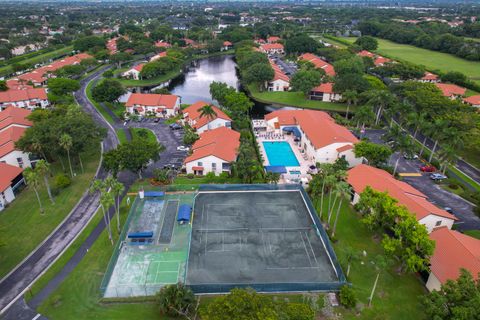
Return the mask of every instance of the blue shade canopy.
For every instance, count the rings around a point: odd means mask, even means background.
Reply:
[[[295,136],[296,137],[301,138],[301,134],[300,130],[296,127],[284,127],[282,130],[286,132],[292,132]]]
[[[285,173],[287,173],[286,167],[284,166],[266,166],[264,167],[267,172],[280,173],[280,174]]]
[[[192,208],[190,205],[184,204],[179,207],[179,209],[177,219],[178,222],[183,221],[187,222],[190,221]]]
[[[156,191],[145,191],[144,194],[146,197],[159,197],[164,196],[164,192]]]

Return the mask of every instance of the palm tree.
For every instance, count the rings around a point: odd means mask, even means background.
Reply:
[[[320,215],[321,220],[323,216],[323,205],[324,199],[325,189],[327,182],[330,179],[326,178],[330,176],[333,174],[333,165],[328,163],[323,163],[319,165],[318,166],[319,173],[318,174],[322,181],[321,194]]]
[[[343,182],[346,176],[346,172],[342,170],[338,170],[332,175],[331,180],[327,181],[327,184],[329,184],[329,199],[328,214],[328,218],[327,223],[330,224],[330,221],[333,214],[333,211],[337,202],[339,198],[338,188],[344,186],[339,182]],[[334,200],[332,205],[331,199],[332,195],[336,195],[335,196]]]
[[[369,307],[371,306],[374,294],[375,291],[378,283],[379,277],[382,271],[388,267],[390,263],[390,260],[384,256],[380,255],[378,255],[377,257],[376,255],[374,262],[375,268],[377,272],[376,278],[370,295],[369,298]]]
[[[116,213],[117,221],[117,232],[120,233],[120,197],[122,193],[124,190],[124,185],[121,183],[116,179],[112,177],[108,177],[105,181],[111,192],[114,199],[114,205]]]
[[[398,156],[394,167],[393,176],[395,176],[400,158],[401,158],[403,153],[411,153],[413,148],[413,143],[409,136],[405,134],[403,134],[398,138],[396,142],[397,142],[394,148],[394,150],[400,153],[400,155]]]
[[[50,165],[47,161],[42,159],[42,160],[37,161],[35,168],[36,171],[38,171],[39,175],[43,176],[44,182],[47,189],[48,194],[49,198],[53,205],[55,203],[51,190],[49,183],[48,176],[50,173]]]
[[[27,185],[32,186],[36,195],[39,204],[40,212],[42,215],[44,213],[44,209],[38,192],[39,182],[40,177],[38,171],[29,167],[24,170],[23,174],[26,180],[27,184]]]
[[[353,118],[355,122],[356,121],[357,125],[356,123],[357,130],[360,126],[361,123],[363,128],[366,124],[371,124],[375,119],[375,114],[370,106],[365,105],[357,109]]]
[[[201,108],[200,109],[200,118],[206,117],[209,121],[207,127],[209,131],[210,129],[210,122],[215,119],[215,118],[217,115],[212,105],[206,105]]]
[[[70,151],[73,145],[73,140],[71,136],[65,133],[60,138],[59,143],[62,148],[67,152],[67,156],[68,158],[71,176],[73,179],[73,171],[71,162],[70,157]]]
[[[443,140],[446,136],[447,130],[446,122],[445,121],[441,119],[436,119],[431,128],[431,132],[432,136],[435,140],[434,145],[431,151],[430,157],[428,162],[431,163],[434,154],[438,145],[438,142]]]
[[[395,100],[395,98],[393,94],[386,90],[371,90],[366,93],[367,99],[367,104],[374,106],[377,110],[376,115],[375,124],[378,124],[380,118],[383,110],[386,107],[393,104]]]
[[[427,122],[427,116],[425,113],[417,114],[416,112],[412,112],[407,115],[406,124],[408,124],[406,125],[414,130],[413,136],[414,140],[415,140],[419,130],[424,127]]]
[[[341,207],[343,203],[343,200],[348,197],[351,193],[350,188],[347,182],[343,181],[339,181],[336,186],[336,191],[338,198],[339,196],[340,201],[337,208],[337,212],[336,215],[332,232],[332,237],[334,237],[335,236],[336,228],[340,212],[341,212]]]
[[[360,258],[360,256],[357,251],[353,248],[349,246],[345,246],[343,250],[344,258],[344,260],[347,264],[346,277],[348,278],[351,268],[351,264],[356,261]]]
[[[108,214],[108,210],[114,202],[113,198],[110,193],[109,195],[107,183],[104,181],[96,179],[93,183],[90,188],[90,193],[99,192],[100,194],[100,205],[102,209],[103,216],[104,222],[108,232],[109,238],[113,246],[113,239],[112,235],[110,222],[110,218]]]
[[[358,102],[359,99],[358,94],[356,90],[346,90],[342,95],[342,99],[347,103],[347,107],[345,119],[348,119],[348,116],[350,107],[352,104],[356,106]]]
[[[445,174],[445,172],[449,164],[452,164],[456,162],[457,156],[456,150],[450,146],[443,146],[441,150],[438,152],[439,156],[439,160],[442,165],[443,168],[441,168],[443,174]]]

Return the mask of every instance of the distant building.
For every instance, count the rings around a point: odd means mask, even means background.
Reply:
[[[184,121],[190,125],[191,127],[195,129],[198,134],[202,133],[207,130],[211,130],[220,127],[224,127],[231,128],[232,122],[231,118],[222,111],[222,110],[215,106],[212,106],[212,108],[215,112],[215,116],[211,118],[201,116],[201,110],[204,106],[212,104],[202,101],[198,101],[193,104],[182,110]]]
[[[14,107],[23,108],[27,109],[32,110],[36,108],[45,108],[50,105],[48,99],[46,89],[42,88],[31,88],[27,89],[10,89],[6,91],[0,93],[0,111],[8,107]]]
[[[167,52],[165,51],[163,52],[162,52],[150,58],[150,62],[155,61],[163,57],[166,57],[167,56]]]
[[[459,98],[465,95],[467,89],[454,84],[439,83],[435,83],[435,84],[439,90],[440,89],[443,95],[443,96],[448,97],[453,100],[454,99]]]
[[[267,83],[267,90],[270,91],[288,91],[290,86],[289,82],[289,78],[272,59],[269,59],[271,65],[274,71],[274,76],[272,80]]]
[[[155,43],[155,47],[160,48],[171,48],[171,44],[167,42],[162,41],[158,41]]]
[[[225,51],[229,50],[233,48],[233,44],[229,41],[225,41],[224,40],[223,45],[221,49],[221,51]]]
[[[30,167],[33,160],[31,158],[29,153],[21,151],[15,147],[15,143],[21,138],[27,128],[33,124],[26,118],[31,113],[29,110],[13,107],[9,107],[0,113],[0,163],[5,163],[22,168]]]
[[[428,83],[436,83],[440,81],[438,75],[429,72],[425,72],[424,76],[418,80],[421,82]]]
[[[123,73],[122,72],[122,77],[129,78],[135,80],[140,80],[141,78],[141,72],[145,64],[143,63],[135,66]]]
[[[177,115],[180,109],[180,98],[175,95],[149,94],[136,93],[132,93],[129,97],[126,103],[126,111],[132,114],[136,114],[144,116],[149,115],[160,117],[171,117]]]
[[[270,44],[279,42],[280,40],[281,42],[281,38],[277,36],[271,36],[267,38],[267,43],[271,43]]]
[[[480,95],[475,95],[463,99],[464,102],[474,107],[480,108]]]
[[[323,83],[318,86],[314,88],[310,91],[309,98],[312,100],[318,100],[326,102],[336,102],[341,100],[343,96],[339,93],[335,93],[333,90],[333,83],[329,82],[331,83]]]
[[[259,47],[260,51],[269,55],[274,55],[274,54],[278,55],[282,55],[285,53],[283,44],[277,43],[271,43],[273,44],[266,43],[268,44],[263,44]]]
[[[306,61],[311,63],[316,67],[314,68],[320,69],[324,71],[326,75],[331,76],[335,76],[335,71],[333,65],[332,65],[321,59],[315,55],[310,53],[301,54],[298,58],[299,61]]]

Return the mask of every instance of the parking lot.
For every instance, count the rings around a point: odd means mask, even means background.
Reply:
[[[160,159],[148,167],[147,173],[151,174],[154,169],[168,166],[176,169],[180,169],[188,152],[186,151],[180,151],[176,149],[183,144],[183,129],[177,130],[173,130],[166,124],[164,119],[160,119],[160,122],[154,122],[155,119],[145,118],[138,122],[134,121],[129,121],[126,125],[127,127],[144,128],[152,130],[157,138],[158,142],[162,144],[166,149],[160,154]]]
[[[456,227],[460,230],[480,229],[480,218],[473,213],[473,205],[469,202],[459,196],[444,189],[436,182],[430,179],[430,173],[422,173],[419,168],[424,164],[419,160],[406,160],[398,151],[391,156],[388,164],[393,167],[398,159],[397,173],[421,173],[421,176],[415,177],[404,177],[401,179],[422,192],[428,197],[431,202],[441,208],[449,207],[452,208],[454,214],[459,220]],[[363,136],[367,138],[372,142],[380,144],[384,144],[382,136],[387,130],[367,130]]]

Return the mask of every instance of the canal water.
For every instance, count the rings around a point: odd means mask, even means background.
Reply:
[[[171,93],[181,97],[181,103],[186,104],[191,104],[200,100],[215,103],[212,98],[209,91],[209,86],[213,81],[224,82],[238,90],[242,90],[236,67],[236,63],[231,55],[225,55],[202,59],[192,63],[182,75],[172,80],[168,85],[168,89]],[[252,118],[262,118],[265,114],[277,109],[269,105],[253,101],[255,104],[251,111]]]

